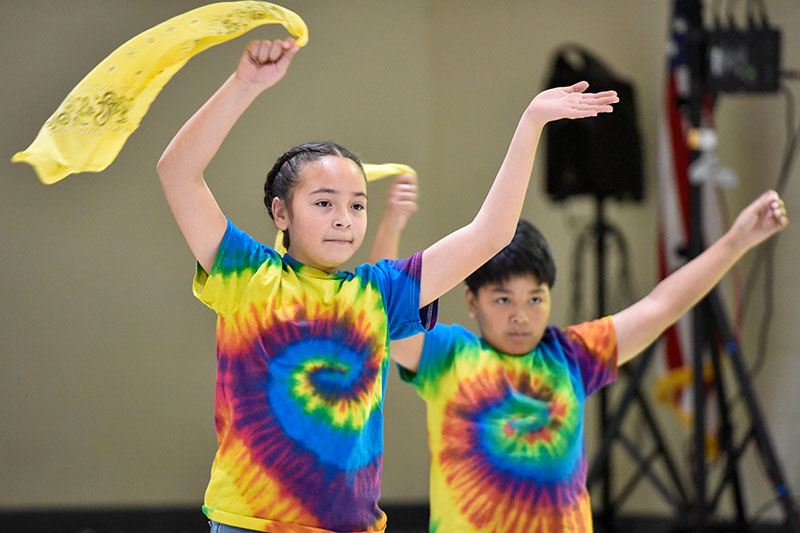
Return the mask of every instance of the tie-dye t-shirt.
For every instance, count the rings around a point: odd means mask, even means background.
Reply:
[[[426,334],[420,363],[416,375],[400,368],[401,377],[414,385],[427,404],[428,432],[431,460],[430,498],[431,502],[430,532],[532,533],[581,532],[592,530],[590,501],[586,486],[586,458],[583,435],[584,401],[587,396],[616,378],[616,340],[612,321],[610,317],[562,329],[549,326],[538,345],[527,355],[511,356],[495,351],[486,341],[458,325],[439,325]]]
[[[424,331],[435,323],[436,303],[419,310],[419,284],[422,257],[421,252],[407,259],[357,267],[354,272],[328,273],[300,263],[256,241],[229,222],[213,266],[208,274],[198,266],[194,287],[196,296],[217,312],[217,371],[215,419],[219,448],[213,463],[203,509],[210,519],[226,524],[258,531],[302,533],[384,531],[387,517],[378,506],[383,447],[382,405],[387,375],[389,340]]]

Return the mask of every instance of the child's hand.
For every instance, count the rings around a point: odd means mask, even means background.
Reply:
[[[293,57],[299,49],[294,40],[290,38],[285,40],[265,41],[251,41],[246,48],[239,62],[235,75],[239,80],[258,87],[263,90],[274,85],[284,76]]]
[[[396,230],[402,230],[410,217],[418,208],[417,202],[418,190],[417,179],[414,175],[408,174],[402,174],[394,179],[387,193],[385,209],[383,217]]]
[[[731,230],[748,248],[758,244],[784,228],[789,224],[784,203],[776,191],[770,190],[763,194],[743,210],[736,219]]]
[[[559,87],[546,90],[538,94],[531,102],[526,110],[526,114],[542,125],[548,122],[564,118],[575,119],[595,116],[599,113],[609,113],[613,111],[611,104],[618,102],[619,100],[615,91],[606,91],[599,93],[583,93],[590,86],[585,80],[568,87]]]

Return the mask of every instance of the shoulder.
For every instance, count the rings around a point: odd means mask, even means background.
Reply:
[[[473,357],[484,349],[484,343],[480,337],[466,328],[459,324],[437,324],[435,327],[425,333],[423,347],[423,360],[434,361],[440,361],[461,359]]]
[[[615,344],[615,332],[612,318],[609,316],[598,319],[571,326],[565,329],[563,333],[564,337],[570,342],[580,344],[584,346],[589,347],[596,345],[602,345]]]
[[[439,323],[434,328],[429,331],[425,332],[426,342],[429,338],[442,340],[447,339],[466,344],[480,344],[481,338],[460,324],[443,324]]]
[[[213,270],[218,270],[223,272],[236,271],[244,269],[250,269],[268,261],[281,262],[281,257],[274,249],[256,240],[247,233],[240,229],[228,219],[228,224],[219,247]]]
[[[422,255],[421,251],[407,258],[391,260],[392,259],[384,259],[372,264],[366,263],[356,267],[355,272],[356,276],[363,277],[382,277],[388,280],[393,281],[409,278],[419,281],[421,275]]]

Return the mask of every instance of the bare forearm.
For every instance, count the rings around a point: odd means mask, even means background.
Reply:
[[[728,271],[750,247],[736,238],[733,232],[729,231],[700,255],[663,280],[642,300],[614,316],[614,320],[618,341],[618,364],[623,364],[640,352],[645,348],[711,291]]]
[[[488,255],[478,266],[493,256],[511,241],[523,206],[533,167],[536,151],[543,125],[535,121],[526,114],[522,118],[518,125],[498,174],[471,226],[472,231],[478,233],[490,248],[484,255]]]
[[[609,91],[593,94],[584,92],[589,84],[585,82],[580,82],[571,86],[554,88],[541,92],[531,101],[518,124],[502,165],[484,203],[475,218],[471,223],[434,244],[424,255],[421,285],[421,305],[426,305],[446,292],[492,257],[511,241],[519,218],[532,171],[537,146],[544,124],[553,120],[585,118],[612,111],[611,104],[617,101],[616,93]]]
[[[617,336],[618,354],[618,364],[622,364],[636,355],[656,339],[661,333],[701,300],[720,280],[729,269],[750,249],[785,228],[788,223],[785,205],[775,191],[766,191],[741,212],[728,232],[701,254],[658,284],[647,297],[613,316]]]
[[[402,228],[398,228],[389,221],[382,220],[376,232],[373,245],[369,255],[368,262],[373,264],[382,259],[396,259],[398,255],[399,245]]]
[[[165,197],[182,232],[195,258],[206,271],[210,272],[227,225],[227,220],[203,178],[203,173],[236,121],[262,91],[278,82],[284,74],[298,48],[290,38],[286,41],[251,41],[241,56],[236,70],[219,89],[187,122],[175,136],[158,162],[157,169]]]
[[[712,289],[747,250],[743,245],[738,243],[729,232],[696,258],[669,276],[656,286],[651,293],[653,298],[664,302],[668,313],[664,320],[669,322],[668,326],[697,303]]]
[[[480,209],[472,222],[447,236],[426,250],[423,262],[423,274],[421,284],[421,305],[426,305],[448,291],[500,251],[511,241],[522,209],[532,170],[536,148],[543,125],[525,114],[518,125],[500,169]]]
[[[158,164],[158,171],[162,181],[169,180],[201,180],[203,172],[217,152],[223,141],[235,123],[261,91],[239,80],[232,74],[217,91],[186,123],[179,131],[165,150]]]

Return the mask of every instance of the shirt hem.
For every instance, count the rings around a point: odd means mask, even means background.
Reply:
[[[277,521],[253,517],[244,516],[209,508],[204,506],[203,511],[207,518],[226,525],[259,531],[273,533],[381,533],[386,531],[386,525],[379,529],[357,530],[332,530],[310,526]]]

